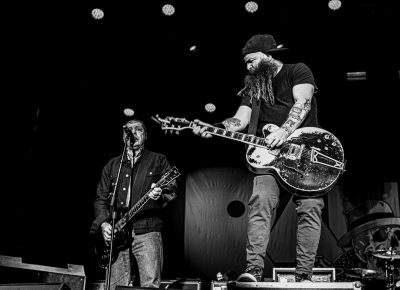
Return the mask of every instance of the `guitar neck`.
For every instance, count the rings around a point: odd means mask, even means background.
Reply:
[[[151,188],[138,200],[132,208],[131,207],[127,213],[118,221],[116,228],[120,230],[125,226],[142,207],[149,201],[150,197],[149,195],[153,189],[154,188]],[[173,178],[167,179],[168,174],[173,171],[174,167],[156,183],[154,187],[163,187],[167,185],[180,175],[176,174]]]
[[[213,126],[205,125],[206,127],[206,131],[211,134],[217,136],[223,137],[229,139],[234,140],[251,145],[260,147],[267,148],[267,145],[264,138],[258,137],[253,135],[237,132],[231,131]]]
[[[127,212],[127,222],[144,206],[149,199],[150,199],[149,194],[152,191],[150,190]]]

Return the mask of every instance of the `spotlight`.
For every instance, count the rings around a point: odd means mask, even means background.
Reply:
[[[328,4],[328,7],[332,10],[338,10],[341,6],[342,4],[340,0],[330,0]]]
[[[103,18],[104,16],[104,14],[103,10],[102,10],[98,8],[94,8],[91,13],[93,18],[99,20]]]
[[[366,72],[364,71],[360,71],[362,72],[347,72],[347,81],[355,81],[366,80]]]
[[[162,11],[164,15],[169,16],[173,15],[175,13],[175,9],[174,6],[173,6],[169,4],[165,4],[162,8]]]
[[[191,52],[196,52],[198,48],[196,47],[198,46],[194,45],[190,47],[189,50]]]
[[[214,112],[216,110],[216,106],[214,104],[210,103],[209,103],[205,105],[205,110],[210,113]]]
[[[257,3],[253,1],[250,1],[246,3],[245,6],[246,11],[250,13],[255,13],[258,9],[258,5]]]
[[[130,108],[125,108],[123,112],[124,112],[124,115],[128,117],[132,117],[134,114],[134,110],[133,110]]]

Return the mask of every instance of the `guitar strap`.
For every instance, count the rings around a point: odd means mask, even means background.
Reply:
[[[257,130],[258,120],[260,108],[261,100],[257,100],[253,99],[252,105],[252,109],[251,118],[248,130],[248,134],[256,135]]]

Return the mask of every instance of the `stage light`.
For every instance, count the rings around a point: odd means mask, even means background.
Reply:
[[[102,10],[98,8],[94,8],[91,13],[93,18],[94,18],[98,20],[102,19],[104,17],[104,13],[103,10]]]
[[[347,72],[347,81],[355,81],[366,80],[366,72],[364,71],[360,71],[362,72]]]
[[[257,3],[253,1],[250,1],[246,3],[245,6],[246,11],[250,13],[255,13],[258,9],[258,5]]]
[[[216,106],[214,104],[210,103],[209,103],[205,105],[205,110],[210,113],[212,113],[216,110]]]
[[[342,4],[340,0],[330,0],[328,3],[328,7],[332,10],[338,10],[341,6]]]
[[[130,117],[132,117],[134,114],[134,110],[130,108],[125,108],[123,112],[125,116]]]
[[[175,9],[174,6],[173,6],[169,4],[165,4],[162,8],[162,11],[164,15],[169,16],[173,15],[175,13]]]
[[[197,51],[197,47],[198,46],[194,45],[190,47],[189,50],[191,52],[196,52]]]

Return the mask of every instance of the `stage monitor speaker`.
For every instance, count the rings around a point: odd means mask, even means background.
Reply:
[[[334,290],[361,290],[361,283],[357,281],[353,282],[320,282],[316,283],[290,282],[289,283],[283,282],[232,282],[228,283],[228,290],[280,290],[284,289],[291,290],[323,290],[327,289]]]
[[[85,290],[86,277],[83,266],[78,265],[68,264],[68,269],[33,264],[23,263],[21,258],[17,257],[3,256],[0,255],[0,283],[4,284],[23,283],[34,283],[61,284],[65,284],[72,290]]]
[[[163,290],[195,290],[202,290],[202,280],[198,279],[175,279],[173,280],[162,280],[161,282],[160,289]],[[137,289],[135,290],[144,289],[151,289],[151,288],[136,286],[116,286],[116,290],[131,289]]]
[[[313,268],[313,272],[311,278],[313,282],[332,282],[336,281],[336,274],[335,268]],[[295,273],[295,268],[273,268],[273,281],[276,282],[295,282],[294,271]]]
[[[28,283],[22,283],[20,284],[0,284],[0,290],[71,290],[71,288],[64,283],[60,284],[44,283],[46,284],[40,283],[32,283],[34,284]]]
[[[167,280],[163,280],[162,279],[160,288],[163,289],[172,289],[191,290],[202,290],[202,280],[200,279],[194,279],[182,278],[180,279]]]
[[[212,280],[210,283],[210,290],[227,290],[227,281],[218,281]]]
[[[105,286],[105,281],[96,281],[88,283],[87,284],[87,290],[104,290]]]

